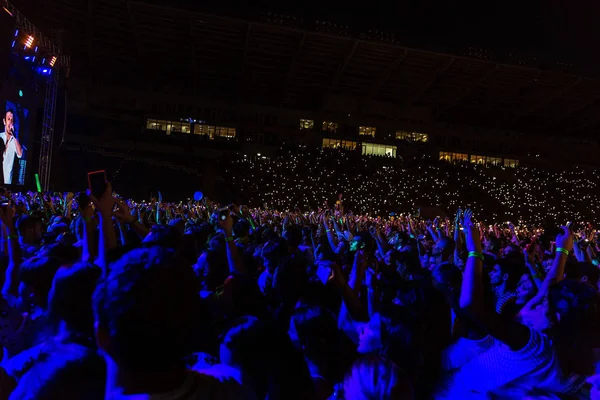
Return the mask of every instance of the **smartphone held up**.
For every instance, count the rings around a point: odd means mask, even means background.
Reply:
[[[107,184],[106,170],[102,170],[88,173],[88,186],[90,191],[95,198],[100,198],[106,190]]]

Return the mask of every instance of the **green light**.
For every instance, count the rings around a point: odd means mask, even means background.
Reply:
[[[23,97],[23,91],[21,90],[19,90],[18,95],[19,93],[19,97]]]

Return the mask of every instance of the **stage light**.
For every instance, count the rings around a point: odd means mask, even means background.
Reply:
[[[18,93],[19,97],[23,97],[24,94],[22,90],[18,90],[20,91]]]
[[[54,67],[55,64],[57,60],[57,58],[58,57],[54,56],[50,59],[49,65],[51,66],[49,67]]]
[[[31,48],[34,42],[34,37],[30,35],[29,35],[25,41],[25,48]]]

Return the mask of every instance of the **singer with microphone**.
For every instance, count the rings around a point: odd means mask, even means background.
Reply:
[[[14,122],[15,112],[9,108],[5,113],[3,120],[5,131],[0,133],[0,137],[4,146],[2,167],[4,178],[4,184],[12,184],[15,160],[15,156],[20,159],[24,153],[21,145],[15,134],[15,129]]]

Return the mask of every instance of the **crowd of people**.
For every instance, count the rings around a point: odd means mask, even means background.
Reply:
[[[515,168],[501,166],[487,167],[469,162],[449,163],[430,156],[408,157],[402,159],[363,156],[359,153],[325,149],[297,149],[283,149],[273,156],[243,156],[227,160],[218,168],[224,177],[224,183],[231,183],[249,204],[260,205],[265,201],[269,207],[281,209],[306,209],[321,206],[322,201],[337,191],[343,192],[352,212],[386,216],[390,212],[408,212],[422,206],[438,206],[452,213],[459,206],[470,205],[484,220],[523,222],[543,225],[547,223],[556,224],[567,220],[598,221],[600,216],[595,208],[589,206],[600,199],[599,174],[597,170],[577,167],[553,170],[523,166]]]
[[[0,399],[150,399],[173,400],[202,399],[575,399],[600,398],[600,298],[600,235],[592,223],[575,216],[560,229],[479,219],[471,209],[459,209],[450,217],[427,219],[415,211],[384,217],[359,211],[376,179],[400,182],[380,202],[404,196],[412,182],[426,199],[444,189],[458,206],[460,192],[451,190],[454,171],[464,167],[479,186],[487,174],[475,166],[445,166],[422,162],[423,176],[413,178],[397,165],[365,172],[359,162],[341,180],[334,161],[349,156],[323,155],[320,163],[304,165],[302,158],[240,160],[240,168],[255,163],[251,174],[262,169],[265,205],[258,209],[234,204],[223,206],[209,201],[165,202],[160,198],[141,203],[119,197],[108,182],[103,193],[1,193],[0,209],[3,279],[0,301]],[[539,176],[540,172],[521,168],[513,195],[523,192],[524,176]],[[294,194],[309,201],[300,208],[278,200]],[[332,190],[347,189],[329,204],[318,197]],[[448,180],[427,178],[433,169],[447,172]],[[567,204],[553,211],[560,217],[574,211]],[[576,176],[573,171],[553,180],[559,185]],[[318,181],[301,181],[300,175],[324,176]],[[381,191],[368,198],[374,204]],[[543,206],[552,199],[536,199]],[[243,186],[244,173],[235,181]]]

